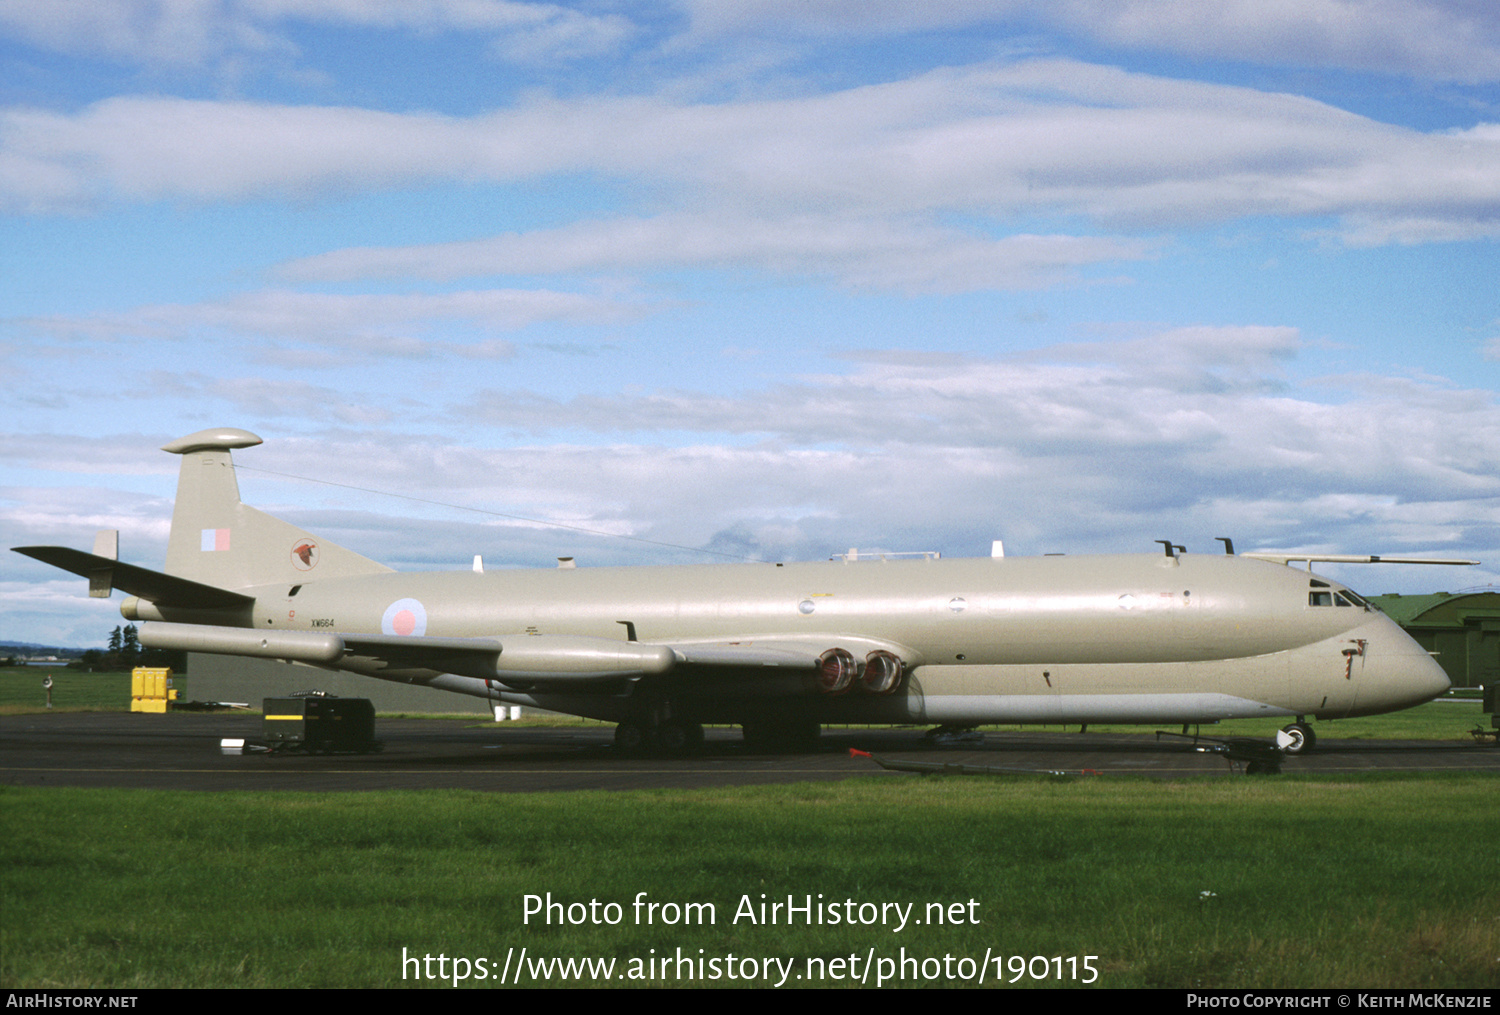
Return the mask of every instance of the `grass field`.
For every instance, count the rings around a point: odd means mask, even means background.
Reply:
[[[128,711],[131,697],[131,676],[129,672],[113,673],[90,673],[61,666],[51,667],[27,666],[23,667],[0,667],[0,714],[13,714],[46,709],[46,692],[42,685],[42,679],[50,673],[54,682],[52,692],[54,709],[73,711]],[[186,682],[184,677],[174,677],[174,688],[183,689]]]
[[[299,794],[0,789],[1,982],[6,986],[434,986],[402,954],[477,960],[465,985],[492,985],[510,950],[526,947],[531,960],[613,958],[611,984],[663,957],[790,963],[789,985],[836,981],[831,970],[896,974],[906,956],[903,984],[951,985],[975,977],[988,952],[989,984],[1022,968],[1020,986],[1071,984],[1093,967],[1106,987],[1500,987],[1500,922],[1493,886],[1499,780],[1476,777],[1285,778],[1156,782],[1127,780],[891,779],[703,791],[507,795],[458,792]],[[936,902],[957,925],[766,925],[733,919],[743,897],[756,906],[765,900],[912,904],[919,921]],[[618,923],[524,920],[525,895],[561,903],[618,903]],[[643,891],[647,902],[714,905],[715,921],[698,926],[638,922],[631,902]],[[642,983],[698,984],[680,968]]]
[[[955,985],[978,980],[1011,986],[1202,987],[1500,987],[1500,915],[1493,884],[1500,821],[1500,779],[1482,776],[1276,777],[1147,782],[1143,780],[889,779],[702,791],[487,795],[456,791],[308,795],[0,788],[0,987],[361,986],[491,986],[525,965],[528,985],[841,985],[862,977],[870,985]],[[1467,740],[1479,708],[1438,702],[1393,715],[1317,725],[1321,736]],[[57,673],[57,707],[126,709],[129,676]],[[11,712],[38,708],[39,671],[0,672],[0,706]],[[752,922],[736,911],[786,899],[815,905],[824,922]],[[584,921],[526,919],[526,897],[548,895]],[[907,905],[907,925],[830,923],[831,903],[895,920]],[[1223,723],[1212,732],[1270,736],[1272,723]],[[632,901],[676,906],[643,923]],[[540,967],[550,960],[613,962],[612,968]],[[706,918],[710,923],[661,922],[682,908]]]

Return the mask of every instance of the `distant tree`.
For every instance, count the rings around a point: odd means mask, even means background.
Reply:
[[[123,648],[123,635],[121,626],[116,626],[111,633],[108,643],[107,650],[111,655],[119,656]]]
[[[122,633],[121,660],[124,666],[128,668],[138,665],[142,651],[139,641],[137,628],[134,624],[125,626]]]

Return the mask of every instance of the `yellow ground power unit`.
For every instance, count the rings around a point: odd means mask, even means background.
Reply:
[[[169,710],[169,703],[176,700],[177,692],[172,686],[172,670],[167,668],[138,667],[132,670],[132,691],[131,712],[164,713]]]

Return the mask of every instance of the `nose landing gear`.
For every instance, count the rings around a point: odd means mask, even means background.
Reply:
[[[1316,736],[1311,726],[1305,722],[1303,717],[1299,716],[1298,721],[1285,727],[1278,733],[1277,744],[1287,755],[1299,755],[1311,752],[1316,745]]]

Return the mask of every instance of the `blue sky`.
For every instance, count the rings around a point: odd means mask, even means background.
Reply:
[[[1437,554],[1485,559],[1482,568],[1337,571],[1360,590],[1422,592],[1496,582],[1500,551],[1500,12],[1480,0],[1323,0],[1183,5],[1155,0],[550,4],[476,0],[0,0],[0,352],[9,394],[0,440],[0,534],[8,544],[90,545],[95,528],[120,528],[124,557],[154,567],[162,560],[177,460],[156,448],[205,426],[243,426],[267,441],[238,455],[245,498],[396,567],[545,566],[561,554],[594,564],[711,562],[704,549],[762,559],[818,559],[852,546],[981,556],[1000,537],[1010,553],[1151,551],[1166,536],[1206,553],[1226,534],[1241,548]],[[0,638],[94,644],[117,622],[116,603],[88,601],[81,582],[11,554],[0,577]]]

